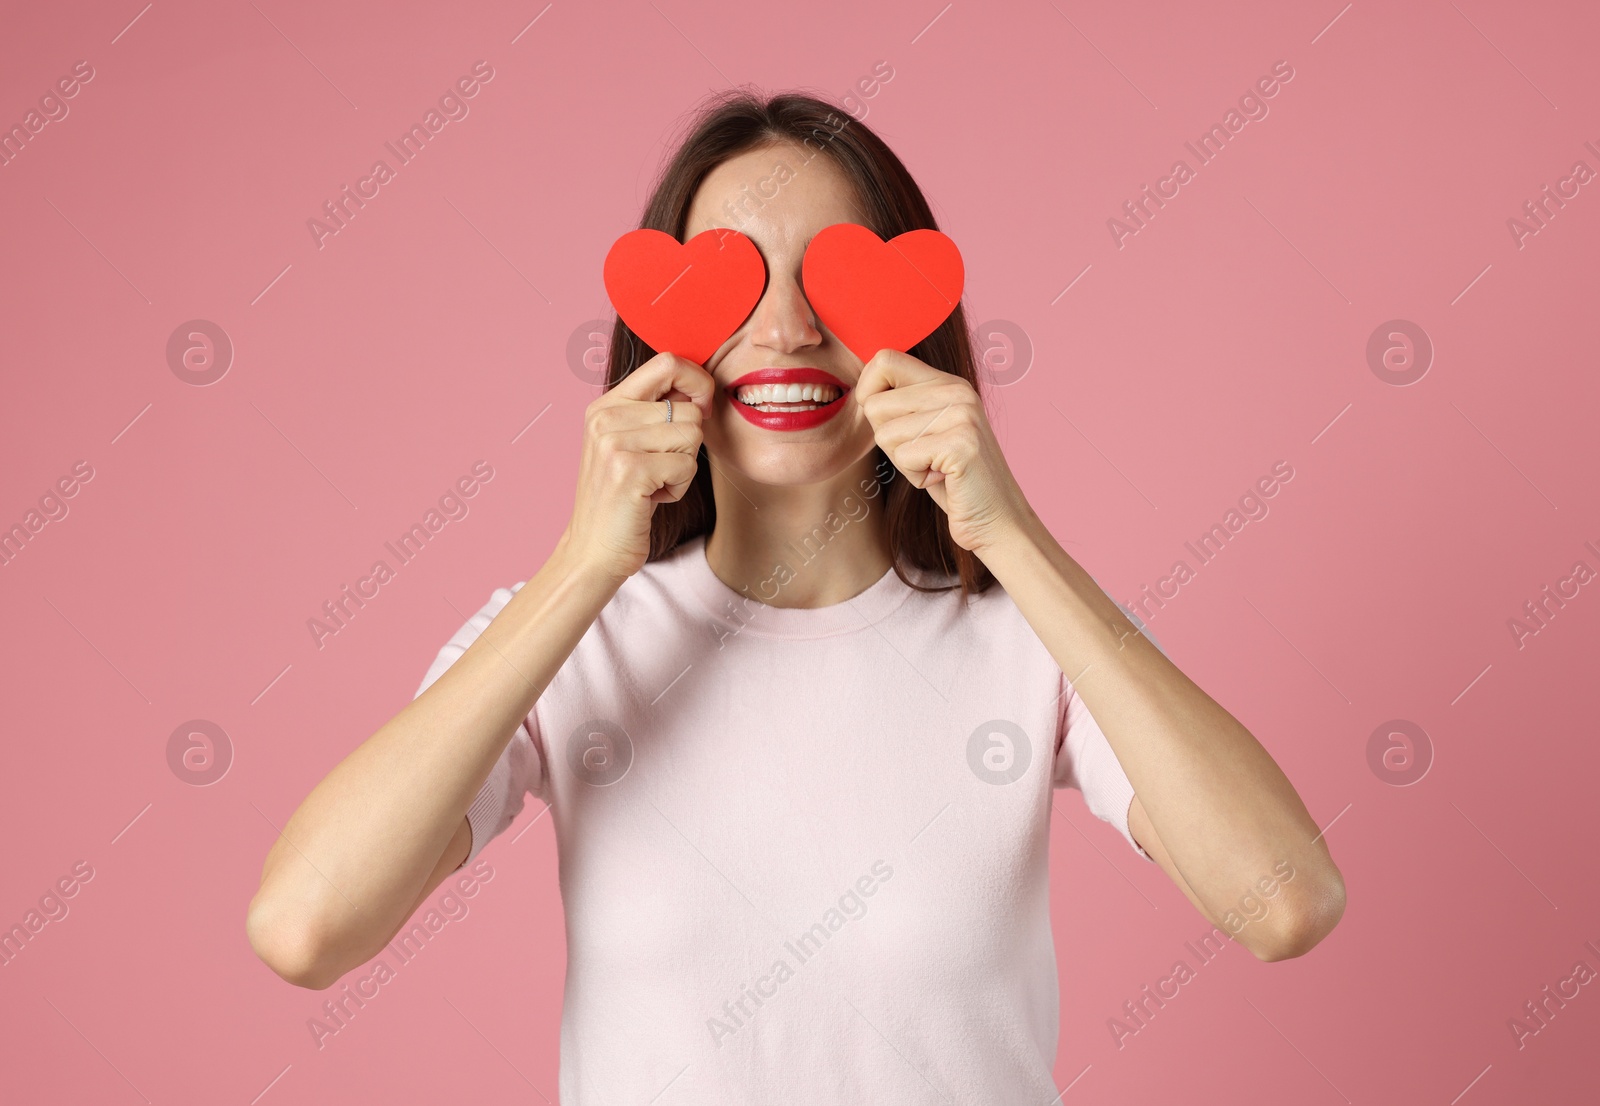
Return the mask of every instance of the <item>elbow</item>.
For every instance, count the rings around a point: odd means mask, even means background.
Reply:
[[[1346,893],[1344,883],[1337,869],[1330,869],[1330,873],[1305,890],[1310,894],[1303,894],[1300,900],[1282,912],[1279,925],[1260,941],[1250,946],[1250,951],[1261,961],[1274,962],[1303,956],[1320,943],[1336,926],[1343,916],[1346,903]]]
[[[280,978],[294,986],[321,991],[332,985],[344,973],[328,963],[312,927],[290,917],[277,905],[258,894],[249,907],[246,923],[247,938],[256,956]]]

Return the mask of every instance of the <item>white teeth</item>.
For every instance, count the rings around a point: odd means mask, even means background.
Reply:
[[[753,406],[777,403],[812,403],[820,405],[831,402],[842,393],[836,386],[821,384],[792,384],[769,384],[745,386],[736,389],[735,396],[740,401]]]

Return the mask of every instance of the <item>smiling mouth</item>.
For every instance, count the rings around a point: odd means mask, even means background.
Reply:
[[[764,413],[795,413],[817,410],[832,406],[844,398],[845,392],[832,385],[796,384],[766,384],[745,386],[730,390],[734,401]]]

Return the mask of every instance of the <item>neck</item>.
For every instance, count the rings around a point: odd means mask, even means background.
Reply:
[[[777,594],[764,602],[773,607],[811,608],[835,605],[856,596],[883,577],[892,565],[883,510],[885,490],[876,484],[874,449],[857,464],[826,481],[807,485],[765,485],[742,479],[736,487],[718,468],[711,471],[717,523],[706,542],[706,559],[716,576],[734,590],[755,593],[763,581],[785,580]]]

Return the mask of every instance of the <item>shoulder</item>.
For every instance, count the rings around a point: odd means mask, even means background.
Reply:
[[[1015,622],[1022,617],[1013,599],[998,581],[992,581],[984,591],[963,593],[957,576],[907,568],[906,574],[908,578],[934,590],[913,590],[909,605],[921,613],[938,613],[979,625],[1000,626]]]
[[[946,591],[914,591],[902,608],[902,615],[913,624],[913,632],[919,637],[925,635],[936,648],[964,653],[964,663],[975,668],[1010,665],[1023,669],[1054,666],[1046,649],[1006,589],[996,580],[982,591],[963,594],[957,577],[924,574],[919,578],[925,583],[955,584]]]

